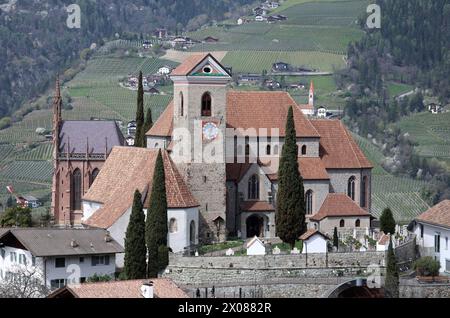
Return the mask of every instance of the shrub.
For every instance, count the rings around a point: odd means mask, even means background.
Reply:
[[[434,277],[439,275],[440,263],[429,256],[425,257],[423,257],[418,260],[414,263],[414,268],[419,276],[430,276]]]

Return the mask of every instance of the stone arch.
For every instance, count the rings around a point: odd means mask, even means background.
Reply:
[[[250,238],[255,236],[260,237],[264,237],[265,229],[265,225],[267,222],[267,217],[264,215],[253,214],[246,218],[246,232],[247,238]]]

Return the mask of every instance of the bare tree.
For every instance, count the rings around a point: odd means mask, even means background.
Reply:
[[[12,270],[6,273],[4,279],[0,281],[0,298],[44,298],[50,293],[41,274],[36,268],[28,268],[20,266],[15,266]]]

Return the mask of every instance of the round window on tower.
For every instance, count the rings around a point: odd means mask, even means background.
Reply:
[[[212,72],[212,68],[208,65],[203,67],[203,72],[207,74],[210,74]]]

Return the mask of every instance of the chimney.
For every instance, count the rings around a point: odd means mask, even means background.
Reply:
[[[72,240],[71,243],[71,247],[74,248],[75,248],[79,246],[77,242],[74,240]]]
[[[153,282],[151,281],[147,282],[149,283],[144,283],[141,287],[141,293],[144,298],[154,298],[154,289]]]
[[[107,231],[104,238],[105,242],[107,242],[107,243],[112,241],[112,237],[111,237],[109,232]]]

